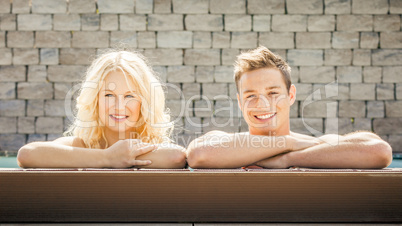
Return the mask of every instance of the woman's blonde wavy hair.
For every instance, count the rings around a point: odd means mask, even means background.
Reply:
[[[161,143],[164,141],[170,141],[169,137],[170,133],[173,129],[173,125],[170,121],[170,117],[168,113],[165,109],[165,95],[162,86],[155,73],[148,64],[146,59],[140,53],[114,50],[110,52],[103,54],[93,61],[91,65],[88,69],[84,80],[81,86],[80,92],[77,98],[76,115],[74,122],[64,134],[67,136],[75,136],[82,139],[82,140],[88,148],[101,148],[101,140],[105,142],[105,149],[109,146],[105,137],[104,127],[99,118],[98,95],[105,77],[111,72],[120,70],[125,75],[126,83],[130,78],[134,81],[135,87],[130,87],[136,89],[136,94],[140,96],[141,100],[141,104],[140,117],[137,123],[136,134],[132,139],[140,139],[144,142],[151,143]]]

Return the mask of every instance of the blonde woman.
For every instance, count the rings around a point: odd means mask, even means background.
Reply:
[[[65,132],[65,136],[50,142],[35,142],[25,145],[19,150],[17,160],[20,167],[51,168],[126,168],[130,167],[165,168],[183,168],[185,164],[185,155],[182,147],[170,143],[169,134],[173,127],[170,123],[170,117],[165,111],[165,99],[163,90],[160,83],[142,55],[137,53],[122,51],[114,51],[102,55],[96,59],[88,69],[77,100],[77,110],[75,120],[72,126]]]

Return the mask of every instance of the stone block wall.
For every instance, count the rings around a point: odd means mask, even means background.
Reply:
[[[232,132],[246,131],[247,127],[237,106],[236,91],[232,76],[234,59],[241,51],[264,45],[285,58],[292,67],[292,79],[298,90],[297,102],[291,108],[291,130],[298,132],[316,135],[327,133],[346,133],[358,130],[374,131],[391,144],[395,152],[402,152],[402,39],[401,26],[402,0],[182,0],[0,0],[0,155],[15,155],[17,150],[27,142],[49,140],[59,137],[69,124],[64,107],[65,94],[79,81],[91,60],[103,50],[123,43],[128,47],[141,52],[148,57],[163,81],[167,83],[167,104],[177,124],[174,135],[178,143],[185,145],[200,134],[216,129]]]

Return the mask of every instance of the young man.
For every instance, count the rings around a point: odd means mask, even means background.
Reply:
[[[292,166],[312,168],[385,168],[392,162],[392,150],[389,144],[376,135],[370,132],[358,132],[342,135],[329,134],[318,138],[291,132],[289,118],[290,106],[295,102],[296,94],[296,87],[291,84],[290,73],[290,68],[280,56],[274,54],[263,46],[253,50],[239,55],[235,65],[235,80],[238,92],[237,97],[239,106],[248,125],[249,133],[239,133],[231,134],[219,131],[212,131],[191,142],[187,150],[188,165],[193,168],[236,168],[244,166],[270,168],[287,168]]]

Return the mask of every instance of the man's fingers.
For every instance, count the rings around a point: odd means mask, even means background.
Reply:
[[[134,166],[143,166],[150,165],[152,162],[149,160],[134,160],[133,163]]]

